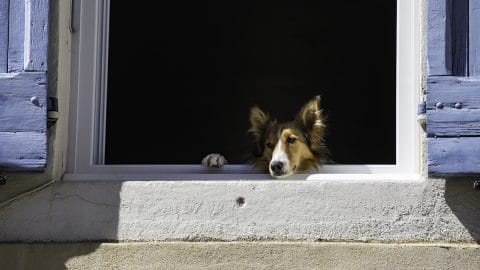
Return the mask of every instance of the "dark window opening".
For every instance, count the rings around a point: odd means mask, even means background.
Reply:
[[[300,106],[315,95],[321,94],[324,111],[328,116],[328,132],[327,142],[335,162],[341,164],[395,164],[396,6],[395,0],[343,1],[164,1],[132,4],[128,1],[112,1],[111,6],[109,50],[107,120],[105,164],[199,164],[203,156],[210,153],[223,153],[231,164],[244,163],[244,153],[251,148],[247,134],[249,109],[254,103],[282,121],[292,119]]]

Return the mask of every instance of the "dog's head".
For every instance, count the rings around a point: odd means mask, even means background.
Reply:
[[[252,136],[255,145],[254,156],[254,166],[260,170],[269,171],[272,176],[278,178],[286,177],[295,173],[295,172],[308,171],[316,168],[328,152],[324,144],[325,127],[324,120],[320,106],[320,95],[305,104],[296,115],[294,120],[290,122],[280,123],[273,119],[258,107],[251,108],[250,115],[250,127],[249,132]]]

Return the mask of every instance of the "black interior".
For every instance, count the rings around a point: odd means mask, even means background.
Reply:
[[[224,1],[216,0],[188,1],[141,1],[134,4],[128,1],[111,1],[106,154],[106,164],[198,164],[204,155],[215,152],[224,154],[231,163],[243,163],[250,144],[247,136],[249,107],[256,104],[281,120],[289,120],[307,100],[318,94],[322,95],[322,104],[328,116],[328,143],[334,162],[342,164],[395,164],[395,82],[396,0],[298,1],[274,0],[258,1]]]

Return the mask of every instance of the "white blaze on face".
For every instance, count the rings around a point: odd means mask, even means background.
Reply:
[[[291,173],[290,170],[290,162],[283,146],[282,140],[280,139],[274,149],[272,156],[272,158],[269,165],[269,171],[272,176],[275,176],[271,168],[272,163],[276,162],[280,162],[283,163],[283,171],[286,173],[280,177],[287,176]]]

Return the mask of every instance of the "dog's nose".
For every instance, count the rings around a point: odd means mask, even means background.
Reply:
[[[276,174],[277,174],[281,173],[284,165],[283,162],[279,161],[274,161],[276,162],[272,162],[270,165],[271,170]]]

